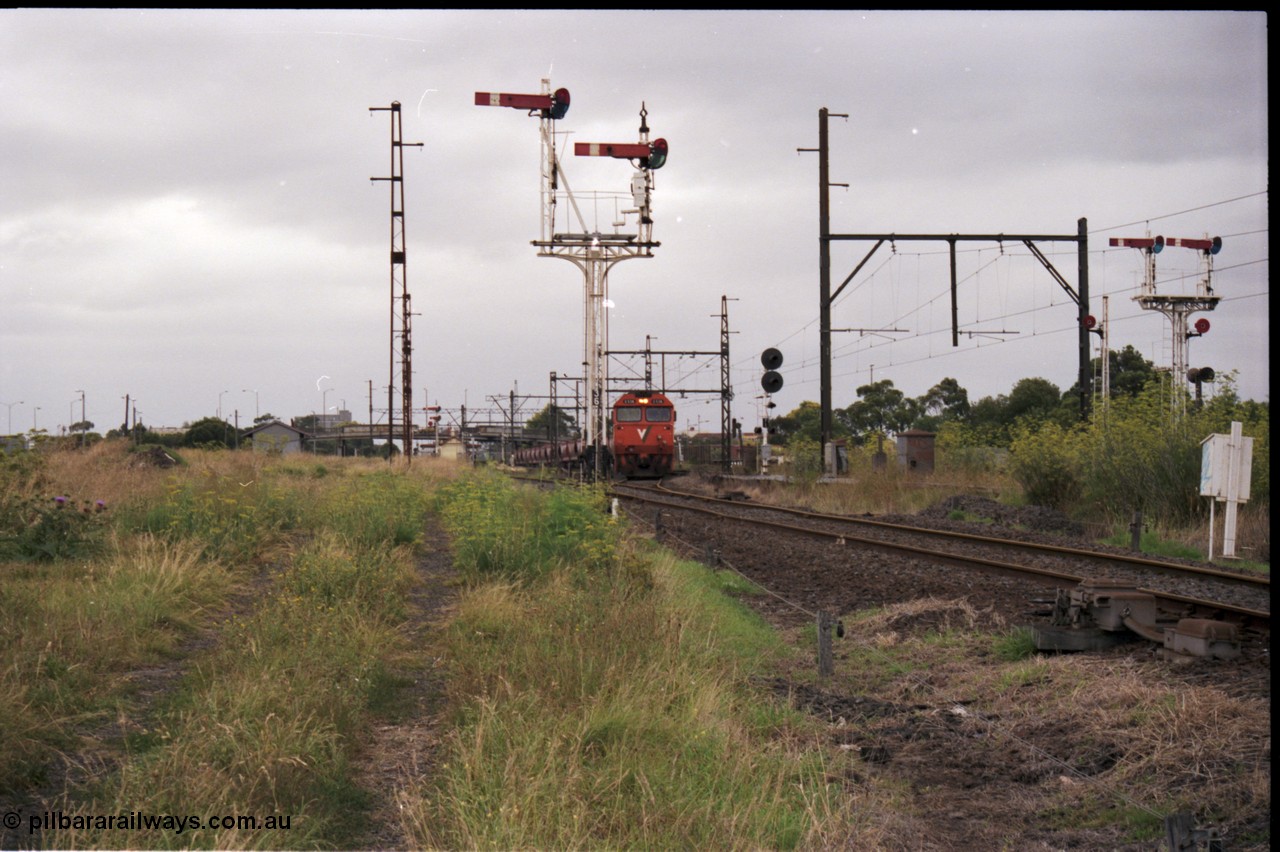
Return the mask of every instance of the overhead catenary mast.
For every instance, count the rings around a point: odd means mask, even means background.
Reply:
[[[535,95],[477,92],[474,103],[479,106],[502,106],[526,110],[539,118],[541,145],[541,234],[532,244],[539,249],[539,256],[563,258],[575,264],[583,274],[583,358],[588,398],[584,440],[588,450],[588,463],[593,477],[603,475],[607,461],[607,432],[608,272],[620,261],[638,257],[652,257],[652,250],[661,244],[652,240],[651,196],[654,186],[652,171],[664,165],[668,151],[665,139],[650,140],[646,109],[642,103],[638,143],[576,143],[576,156],[601,156],[632,160],[637,167],[631,181],[632,208],[621,211],[625,219],[609,234],[587,227],[556,153],[555,122],[567,113],[570,97],[566,89],[551,90],[549,79],[542,79],[542,93]],[[556,208],[561,196],[569,203],[577,229],[560,232],[556,231]],[[619,233],[628,213],[637,216],[635,233]]]

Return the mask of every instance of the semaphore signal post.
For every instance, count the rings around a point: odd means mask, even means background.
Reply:
[[[1166,238],[1160,235],[1137,238],[1111,238],[1108,243],[1113,247],[1128,247],[1140,249],[1145,255],[1145,273],[1140,292],[1134,299],[1144,310],[1153,310],[1165,315],[1171,322],[1171,369],[1172,409],[1176,415],[1185,412],[1186,394],[1179,392],[1182,380],[1197,381],[1188,371],[1187,344],[1190,338],[1202,335],[1209,330],[1209,322],[1204,317],[1196,321],[1194,332],[1189,331],[1188,320],[1191,313],[1213,311],[1222,297],[1214,294],[1211,281],[1213,258],[1222,248],[1222,238]],[[1160,294],[1156,293],[1156,257],[1166,247],[1188,248],[1201,253],[1201,275],[1193,295]]]
[[[608,274],[617,263],[633,258],[652,257],[653,249],[661,244],[653,240],[651,198],[654,187],[653,171],[665,164],[668,148],[665,139],[650,140],[646,109],[642,104],[638,141],[625,143],[576,143],[576,156],[599,156],[630,160],[635,167],[630,186],[630,207],[621,210],[609,233],[587,226],[557,154],[555,122],[566,116],[571,98],[567,89],[552,90],[549,79],[542,79],[542,92],[536,95],[476,92],[475,105],[522,109],[539,119],[541,146],[541,235],[531,243],[539,249],[539,256],[560,258],[575,264],[583,275],[584,344],[583,349],[588,414],[583,435],[590,452],[590,466],[596,476],[603,474],[606,463],[607,428]],[[562,199],[571,207],[567,228],[557,231],[557,207]],[[634,224],[634,232],[624,230]]]

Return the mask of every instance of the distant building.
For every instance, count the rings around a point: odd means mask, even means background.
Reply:
[[[903,467],[919,473],[932,473],[934,470],[936,433],[912,429],[897,434],[896,439],[898,463]]]
[[[267,452],[279,454],[289,454],[302,452],[304,440],[308,437],[304,431],[278,420],[273,420],[251,429],[244,433],[242,439],[250,441],[255,452]]]
[[[336,411],[336,413],[326,413],[314,415],[314,423],[317,431],[331,431],[337,429],[340,425],[353,422],[351,412],[344,409]]]

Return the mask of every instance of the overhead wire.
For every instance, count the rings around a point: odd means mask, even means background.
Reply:
[[[1089,234],[1100,234],[1124,228],[1172,218],[1246,200],[1268,196],[1268,191],[1263,190],[1127,223],[1089,229]],[[859,356],[896,342],[903,342],[948,332],[949,328],[916,333],[889,341],[867,340],[864,335],[857,340],[832,350],[832,362],[854,356]],[[1057,293],[1051,291],[1049,305],[1011,312],[1004,306],[995,320],[1006,320],[1020,316],[1032,315],[1033,321],[1033,336],[1056,334],[1068,330],[1076,330],[1076,325],[1041,330],[1036,319],[1037,311],[1053,309],[1060,305],[1056,301]],[[942,299],[949,295],[949,286],[922,304],[919,300],[919,283],[917,283],[917,304],[912,310],[900,312],[895,309],[895,324],[933,307]],[[895,245],[894,253],[833,303],[833,307],[864,287],[882,271],[889,262],[900,257]],[[930,352],[927,357],[895,362],[894,366],[915,363],[935,357],[947,357],[966,353],[967,348],[939,353]],[[1215,266],[1215,272],[1221,272],[1269,262],[1269,257],[1223,266]],[[773,344],[780,346],[812,328],[819,321],[815,318]],[[818,356],[810,356],[793,365],[793,372],[803,371],[820,362]],[[1005,255],[1002,242],[1001,254],[957,283],[967,280],[1002,258],[1028,257],[1024,255]],[[935,251],[916,251],[918,271],[923,258],[933,255],[950,254],[950,249]],[[1268,233],[1270,229],[1255,229],[1226,236],[1247,236]],[[1074,251],[1052,249],[1045,254],[1051,257],[1075,253]],[[1089,254],[1105,256],[1107,251],[1117,250],[1102,247],[1090,249]],[[817,379],[792,379],[792,386],[813,384]],[[960,249],[955,254],[980,253],[988,248]],[[752,360],[745,358],[732,365],[740,369]],[[1128,289],[1136,290],[1137,286],[1108,291],[1112,294],[1124,292]],[[1017,342],[1018,338],[992,341],[1001,344]],[[1185,279],[1191,275],[1166,278],[1166,282]],[[1266,294],[1246,294],[1233,299],[1250,298]],[[1113,319],[1112,322],[1135,317]]]

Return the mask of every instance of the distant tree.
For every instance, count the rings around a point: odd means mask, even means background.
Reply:
[[[1018,381],[1008,395],[987,396],[972,404],[964,421],[966,438],[974,446],[1009,447],[1012,436],[1012,427],[1020,420],[1030,424],[1052,422],[1066,426],[1079,420],[1078,407],[1073,408],[1075,401],[1061,394],[1057,386],[1043,378],[1025,378]]]
[[[134,423],[131,427],[123,424],[117,429],[109,430],[106,436],[109,439],[127,439],[136,444],[147,443],[159,443],[159,439],[141,423]]]
[[[1057,386],[1044,378],[1025,378],[1018,381],[1011,390],[1007,400],[1004,415],[1006,423],[1010,425],[1022,419],[1029,419],[1038,423],[1049,419],[1058,408],[1064,396]]]
[[[860,445],[873,435],[889,435],[904,431],[912,426],[922,410],[921,403],[915,399],[907,398],[902,391],[894,387],[892,380],[887,379],[858,387],[856,391],[859,399],[843,410],[842,419],[849,432]]]
[[[271,422],[277,419],[275,415],[268,412],[256,416],[253,421],[254,426],[259,426],[265,423]]]
[[[1149,383],[1159,377],[1156,366],[1131,345],[1126,345],[1122,350],[1111,350],[1108,354],[1110,395],[1112,399],[1123,397],[1135,398],[1143,392]],[[1064,399],[1069,399],[1074,406],[1077,414],[1080,386],[1078,380],[1064,393]],[[1101,358],[1094,358],[1091,362],[1092,373],[1095,378],[1095,390],[1101,390]]]
[[[805,401],[787,414],[769,418],[769,439],[771,443],[785,444],[792,438],[799,437],[818,442],[821,434],[821,410],[818,402]]]
[[[570,412],[561,407],[548,403],[543,409],[529,418],[525,425],[528,431],[541,437],[550,437],[554,425],[555,434],[562,438],[576,437],[578,433],[576,419]]]
[[[191,424],[184,434],[182,444],[189,447],[203,447],[212,446],[233,447],[235,438],[235,430],[231,424],[216,417],[206,417]]]
[[[1157,376],[1156,366],[1131,345],[1126,345],[1122,350],[1109,352],[1108,362],[1110,369],[1109,381],[1111,397],[1125,395],[1136,398],[1146,387],[1151,380]]]
[[[92,422],[87,420],[83,420],[71,424],[68,428],[70,432],[77,433],[87,432],[94,428],[95,424]]]
[[[933,432],[938,432],[944,423],[963,421],[968,417],[970,410],[968,392],[953,378],[945,378],[916,400],[919,413],[913,426]]]

